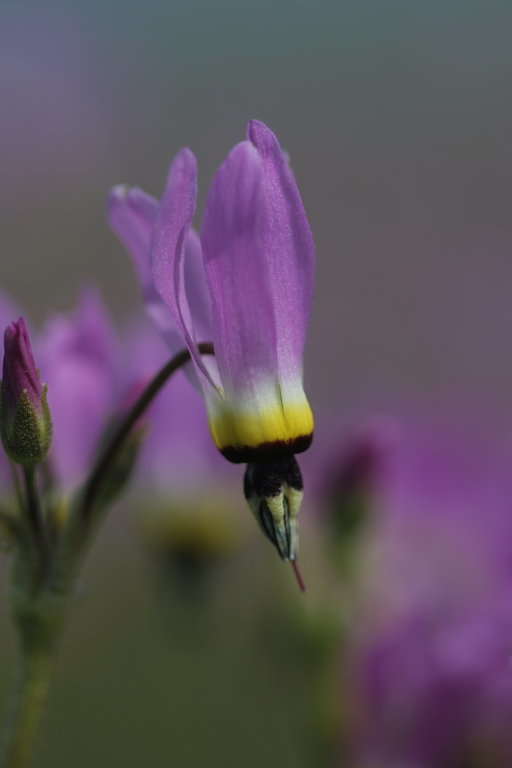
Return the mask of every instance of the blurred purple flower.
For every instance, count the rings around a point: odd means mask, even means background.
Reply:
[[[364,533],[372,521],[373,498],[380,485],[385,470],[388,453],[392,448],[395,437],[396,426],[391,419],[376,418],[366,419],[356,427],[347,425],[343,430],[335,430],[336,414],[331,411],[317,419],[317,450],[305,461],[304,475],[312,491],[311,495],[316,507],[315,516],[317,524],[324,534],[326,546],[335,567],[340,570],[344,578],[348,577],[358,564],[359,552],[355,538],[364,540]]]
[[[378,482],[385,462],[388,449],[392,447],[395,437],[396,427],[392,419],[371,419],[356,427],[347,427],[345,436],[340,440],[337,429],[329,439],[324,432],[332,429],[333,414],[329,413],[330,424],[324,424],[326,430],[322,429],[322,438],[308,468],[314,489],[320,503],[328,505],[334,501],[359,492],[370,492]]]
[[[414,427],[405,429],[387,453],[385,477],[381,477],[374,501],[373,522],[360,572],[364,576],[345,663],[345,692],[353,717],[348,729],[352,763],[356,768],[458,768],[462,766],[506,768],[512,764],[512,738],[508,724],[512,715],[512,483],[512,456],[484,442]]]
[[[69,315],[55,315],[49,319],[39,339],[38,354],[44,379],[48,384],[48,397],[54,424],[54,436],[50,457],[53,469],[61,486],[67,489],[73,488],[82,480],[93,459],[95,450],[108,418],[116,406],[116,396],[119,392],[118,371],[119,354],[111,322],[97,294],[91,290],[83,292],[75,311]]]
[[[38,338],[35,347],[43,378],[48,384],[48,396],[54,424],[53,440],[49,459],[58,485],[69,493],[83,480],[94,459],[99,440],[113,415],[127,408],[169,357],[167,346],[151,324],[145,319],[133,320],[122,344],[115,333],[109,317],[97,293],[90,289],[84,291],[75,310],[69,314],[57,314],[50,317]],[[221,460],[211,441],[200,396],[180,371],[158,396],[145,417],[148,429],[138,462],[138,486],[148,498],[178,507],[185,502],[191,507],[203,504],[205,498],[227,498],[230,493],[232,468]],[[18,310],[7,297],[0,295],[0,319],[7,323]],[[4,455],[0,451],[0,468],[4,475],[7,468]]]

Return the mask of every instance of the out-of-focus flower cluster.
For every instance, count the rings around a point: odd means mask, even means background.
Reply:
[[[363,526],[357,544],[357,567],[351,578],[351,612],[336,673],[339,711],[344,714],[339,724],[340,764],[358,768],[504,768],[512,764],[512,739],[508,725],[512,714],[512,479],[512,453],[474,434],[404,420],[383,431],[382,422],[362,431],[330,479],[339,478],[331,514],[343,515],[350,511],[341,501],[354,497],[354,486],[366,494]]]
[[[113,418],[125,412],[169,356],[166,346],[144,316],[132,321],[122,334],[116,328],[95,289],[87,289],[82,294],[72,313],[51,315],[39,334],[32,334],[32,346],[41,381],[48,385],[48,400],[53,422],[53,435],[45,469],[46,482],[54,493],[61,493],[60,514],[65,515],[68,499],[84,480],[92,465]],[[194,550],[194,555],[230,552],[238,537],[229,469],[212,446],[200,397],[180,371],[171,384],[161,392],[144,418],[145,439],[139,456],[136,487],[141,509],[140,522],[149,542],[154,546]],[[4,328],[19,314],[19,309],[10,298],[3,294],[0,298],[0,322]],[[4,501],[14,490],[7,457],[0,451],[0,469]]]
[[[351,432],[334,417],[326,430],[320,423],[317,452],[306,465],[306,478],[312,490],[303,563],[316,605],[306,607],[302,623],[294,623],[291,636],[279,617],[289,653],[293,642],[300,648],[306,634],[328,627],[329,640],[319,646],[323,662],[313,672],[323,681],[314,695],[331,699],[329,740],[336,745],[331,763],[356,768],[507,768],[512,762],[512,741],[509,724],[512,713],[512,473],[512,452],[468,430],[462,433],[412,419],[372,419]],[[209,564],[230,554],[240,543],[238,472],[220,457],[211,440],[200,397],[183,371],[160,393],[140,426],[147,431],[137,467],[134,499],[144,514],[139,517],[146,544],[184,581],[212,576]],[[52,316],[32,342],[48,396],[54,428],[46,470],[48,487],[64,489],[61,505],[64,516],[67,498],[84,479],[113,415],[127,409],[168,357],[167,347],[145,316],[133,321],[123,333],[117,333],[96,291],[86,290],[72,314]],[[6,325],[19,311],[5,295],[0,302],[0,322]],[[8,491],[11,478],[4,455],[0,460],[2,488]]]
[[[327,629],[328,640],[315,647],[323,661],[312,668],[320,683],[312,698],[331,699],[328,730],[323,732],[336,747],[331,763],[358,768],[507,768],[512,762],[512,741],[509,724],[512,713],[512,452],[468,430],[462,433],[411,419],[371,419],[352,432],[335,415],[326,429],[320,423],[317,451],[306,464],[306,478],[312,490],[303,563],[315,604],[305,607],[302,621],[287,630],[285,613],[272,623],[285,633],[287,653]],[[158,396],[140,426],[147,432],[137,468],[134,498],[140,511],[140,528],[151,551],[184,583],[212,576],[210,565],[233,551],[240,543],[238,472],[220,457],[211,440],[200,397],[183,370]],[[96,291],[86,290],[72,314],[52,316],[32,342],[42,381],[47,383],[54,430],[45,473],[49,488],[62,489],[61,510],[65,516],[67,498],[83,481],[113,416],[127,409],[168,357],[167,347],[145,316],[131,322],[122,334],[116,331]],[[5,295],[0,302],[0,322],[6,326],[19,311]],[[4,455],[0,459],[3,497],[7,496],[11,477]],[[287,590],[274,598],[289,600]]]

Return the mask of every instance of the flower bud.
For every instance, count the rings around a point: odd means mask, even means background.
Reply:
[[[388,453],[395,441],[397,427],[391,419],[378,417],[362,425],[350,435],[344,446],[333,447],[330,458],[321,478],[321,502],[326,514],[326,528],[329,538],[337,557],[344,563],[346,559],[346,553],[352,549],[359,536],[372,521],[375,496],[385,481]]]
[[[46,396],[46,385],[41,385],[33,356],[27,329],[23,317],[10,324],[5,331],[3,371],[0,394],[0,432],[3,445],[8,456],[16,462],[25,465],[35,464],[44,459],[50,446],[52,430],[51,419]]]

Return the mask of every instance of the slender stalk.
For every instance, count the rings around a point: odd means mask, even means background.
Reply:
[[[23,466],[23,473],[25,484],[25,492],[26,500],[24,506],[25,515],[28,525],[29,549],[34,560],[34,574],[33,587],[36,588],[42,581],[49,565],[51,556],[47,532],[42,515],[40,500],[36,482],[36,466]]]
[[[23,511],[24,504],[23,499],[20,482],[17,470],[16,465],[13,461],[9,459],[9,463],[16,499],[20,513]]]
[[[190,352],[186,350],[182,350],[171,359],[154,377],[125,416],[100,456],[84,488],[81,519],[86,521],[89,517],[96,497],[107,474],[118,452],[132,429],[160,390],[171,376],[191,359]],[[210,355],[214,354],[213,345],[209,342],[198,344],[198,349],[201,354]]]
[[[41,649],[34,648],[25,651],[21,659],[17,677],[15,693],[10,714],[7,720],[2,749],[0,753],[0,768],[25,768],[29,763],[32,754],[34,742],[48,693],[52,667],[53,651],[47,647]]]
[[[26,500],[25,508],[27,515],[29,526],[36,543],[39,547],[43,546],[45,536],[44,531],[40,503],[36,485],[35,466],[24,466],[23,473],[25,482]]]

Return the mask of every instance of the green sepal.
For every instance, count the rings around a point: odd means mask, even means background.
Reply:
[[[0,386],[0,434],[6,454],[15,462],[25,466],[29,466],[39,463],[46,457],[51,443],[52,433],[52,421],[47,399],[47,386],[43,384],[40,411],[34,406],[26,390],[23,391],[14,410],[8,409]]]

